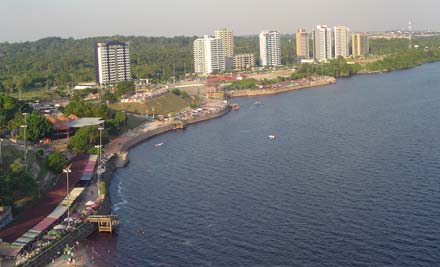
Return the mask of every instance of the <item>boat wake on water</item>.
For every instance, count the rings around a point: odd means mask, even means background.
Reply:
[[[117,187],[117,195],[120,200],[118,203],[114,204],[113,209],[114,211],[118,211],[121,207],[127,204],[128,202],[125,198],[122,192],[122,179],[121,179],[118,177],[117,177],[119,180]]]

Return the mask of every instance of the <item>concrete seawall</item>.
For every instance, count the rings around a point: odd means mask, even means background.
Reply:
[[[328,85],[336,83],[336,79],[334,78],[329,78],[325,80],[323,80],[313,81],[307,84],[296,86],[292,86],[283,88],[271,89],[250,89],[236,90],[228,92],[229,96],[234,98],[237,97],[249,97],[269,95],[279,94],[282,93],[297,90],[307,89],[322,86]]]
[[[131,139],[124,144],[121,149],[121,152],[127,152],[132,148],[137,145],[153,137],[164,133],[169,131],[174,130],[175,126],[174,124],[167,124],[156,129],[145,133],[135,137]],[[188,120],[186,123],[189,125],[198,123],[216,118],[223,116],[229,112],[230,108],[226,108],[226,109],[216,113],[213,113],[200,116],[193,119]]]

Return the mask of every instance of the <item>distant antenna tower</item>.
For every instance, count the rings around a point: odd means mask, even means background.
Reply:
[[[408,43],[409,49],[413,48],[413,38],[412,34],[413,36],[412,27],[412,23],[410,20],[408,25],[409,37],[409,45]]]

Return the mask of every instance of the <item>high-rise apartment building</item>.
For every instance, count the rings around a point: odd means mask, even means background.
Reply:
[[[365,33],[356,33],[352,35],[352,53],[354,57],[357,57],[367,55],[369,52],[369,38],[367,34]]]
[[[309,59],[310,57],[310,50],[309,45],[310,47],[309,40],[309,33],[304,29],[298,29],[297,33],[296,34],[296,43],[297,57],[301,59]]]
[[[313,33],[314,42],[313,40],[314,51],[314,58],[320,61],[334,58],[333,57],[333,40],[332,29],[328,27],[325,25],[318,25],[314,28]]]
[[[95,66],[96,78],[96,82],[102,85],[109,84],[113,84],[122,81],[131,80],[130,61],[129,44],[124,42],[116,41],[109,41],[104,43],[97,43],[95,49]]]
[[[348,27],[344,26],[338,26],[334,27],[334,40],[335,58],[337,58],[340,56],[346,58],[350,56],[350,48],[349,50],[350,42],[350,31]]]
[[[220,39],[222,42],[225,52],[225,62],[226,68],[227,70],[231,70],[233,66],[234,50],[234,41],[233,32],[230,30],[224,28],[214,32],[214,37]]]
[[[222,40],[218,38],[208,37],[210,36],[205,36],[202,38],[196,39],[194,42],[194,61],[195,73],[206,75],[210,74],[214,72],[222,72],[226,70],[225,61],[225,52]]]
[[[239,54],[234,56],[233,65],[233,69],[236,70],[242,70],[249,69],[255,67],[255,58],[254,54]]]
[[[281,66],[281,53],[280,34],[276,31],[264,31],[259,34],[260,48],[260,66]]]

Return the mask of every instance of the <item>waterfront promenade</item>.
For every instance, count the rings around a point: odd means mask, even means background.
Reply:
[[[67,195],[66,189],[67,185],[65,174],[62,174],[54,189],[48,193],[46,197],[43,198],[35,204],[34,208],[27,209],[23,212],[7,227],[1,230],[0,231],[0,238],[5,241],[10,242],[14,242],[15,240],[41,221],[51,213]],[[72,172],[69,176],[69,186],[72,190],[80,180],[82,173],[82,171],[86,165],[88,160],[88,155],[81,154],[76,156],[72,160],[71,168]]]

